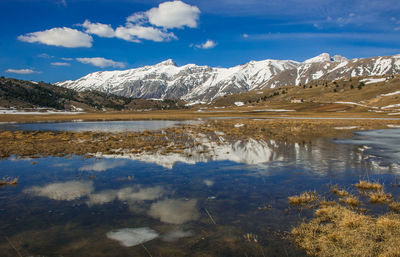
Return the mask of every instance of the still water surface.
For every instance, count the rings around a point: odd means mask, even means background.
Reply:
[[[12,158],[0,161],[0,176],[19,177],[19,186],[0,187],[0,251],[3,256],[16,256],[16,249],[24,256],[304,256],[305,254],[285,239],[288,231],[301,222],[298,209],[288,205],[287,197],[312,189],[324,195],[329,191],[329,185],[337,184],[351,191],[352,185],[360,179],[377,180],[386,184],[396,199],[399,194],[399,187],[389,187],[396,179],[400,171],[398,150],[400,130],[362,132],[350,140],[331,142],[316,139],[310,142],[295,143],[268,141],[229,142],[209,153],[194,153],[189,157],[168,155],[162,160],[156,157],[138,156],[131,158],[99,158],[85,159],[80,157],[25,159]],[[303,210],[301,214],[311,217],[312,211]],[[383,212],[385,207],[376,207],[375,212]]]

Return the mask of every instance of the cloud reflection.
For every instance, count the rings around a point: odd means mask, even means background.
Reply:
[[[79,171],[92,171],[103,172],[107,170],[122,166],[123,166],[127,163],[124,161],[118,160],[120,161],[112,161],[114,162],[106,161],[99,161],[92,164],[79,168]]]
[[[55,200],[65,200],[69,201],[77,199],[90,194],[94,191],[93,182],[91,181],[67,181],[69,182],[58,183],[54,183],[43,186],[42,187],[38,186],[34,186],[28,189],[24,190],[25,193],[37,196],[47,197],[47,198]]]
[[[154,218],[159,219],[163,222],[171,224],[182,224],[192,220],[197,220],[199,217],[199,213],[196,206],[197,200],[193,199],[189,200],[167,199],[152,204],[150,208],[149,215]]]
[[[134,187],[129,187],[123,188],[119,190],[109,190],[101,191],[98,193],[90,194],[87,203],[88,205],[103,204],[114,201],[116,199],[123,201],[135,202],[138,201],[155,200],[160,198],[166,193],[163,187],[159,186],[142,188]]]

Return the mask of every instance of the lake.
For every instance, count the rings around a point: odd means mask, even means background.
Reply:
[[[194,147],[185,153],[123,155],[98,155],[95,159],[76,156],[38,158],[34,159],[13,157],[0,161],[0,177],[20,178],[17,186],[0,186],[0,251],[3,256],[17,256],[17,251],[23,256],[305,256],[304,252],[292,244],[288,237],[288,232],[302,221],[298,209],[288,204],[288,197],[312,189],[325,196],[332,185],[338,185],[351,191],[352,185],[362,179],[377,181],[385,184],[396,199],[399,195],[400,188],[389,186],[395,182],[400,171],[399,144],[400,129],[359,132],[351,139],[332,141],[318,139],[297,143],[269,140],[225,140],[218,142],[205,142],[211,150],[206,152],[199,151]],[[101,127],[132,128],[132,123],[118,122],[108,122]],[[387,207],[371,206],[375,213],[385,212]],[[48,124],[37,124],[40,128],[33,125],[24,128],[49,129]],[[57,128],[71,129],[70,124],[54,123]],[[300,210],[302,216],[312,217],[312,210]],[[166,122],[163,126],[174,124]]]

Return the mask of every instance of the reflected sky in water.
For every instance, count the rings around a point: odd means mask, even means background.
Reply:
[[[201,121],[183,121],[161,120],[140,120],[136,121],[110,121],[88,122],[76,121],[78,122],[70,122],[48,123],[31,123],[11,124],[13,123],[5,124],[0,124],[0,130],[18,130],[41,131],[64,131],[81,132],[88,131],[111,132],[117,132],[132,131],[137,132],[147,130],[157,130],[169,127],[177,126],[183,124],[199,124]]]
[[[290,231],[291,227],[299,223],[298,212],[287,204],[287,197],[310,189],[323,194],[330,190],[328,185],[337,184],[346,188],[362,179],[378,180],[389,186],[400,170],[393,164],[398,162],[397,149],[399,130],[391,130],[388,134],[377,131],[363,132],[351,140],[331,142],[324,140],[296,143],[252,140],[229,142],[221,136],[218,143],[206,136],[198,138],[200,144],[181,153],[161,154],[124,155],[122,159],[109,156],[87,159],[81,157],[26,159],[11,159],[0,161],[0,177],[20,177],[18,186],[0,187],[0,232],[12,241],[24,255],[63,256],[148,256],[147,250],[152,256],[245,256],[262,256],[263,252],[273,256],[304,256],[303,252],[297,249],[287,241],[275,235],[277,231]],[[3,236],[0,240],[0,250],[4,256],[15,256],[15,252]],[[258,243],[246,241],[246,233],[257,235]],[[399,194],[399,187],[388,187],[396,198]],[[204,145],[208,145],[209,152],[202,151]]]

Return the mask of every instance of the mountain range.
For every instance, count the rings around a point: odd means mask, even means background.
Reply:
[[[345,78],[365,76],[382,76],[400,73],[400,55],[354,59],[350,60],[338,55],[332,56],[326,52],[303,62],[298,62],[290,60],[275,60],[251,61],[245,64],[229,68],[219,68],[189,64],[182,66],[178,66],[170,59],[155,65],[126,70],[94,72],[74,81],[70,80],[56,83],[56,85],[73,89],[79,91],[97,91],[135,98],[180,99],[191,102],[200,101],[208,101],[226,95],[262,89],[306,84],[315,81],[322,80],[331,81]]]

